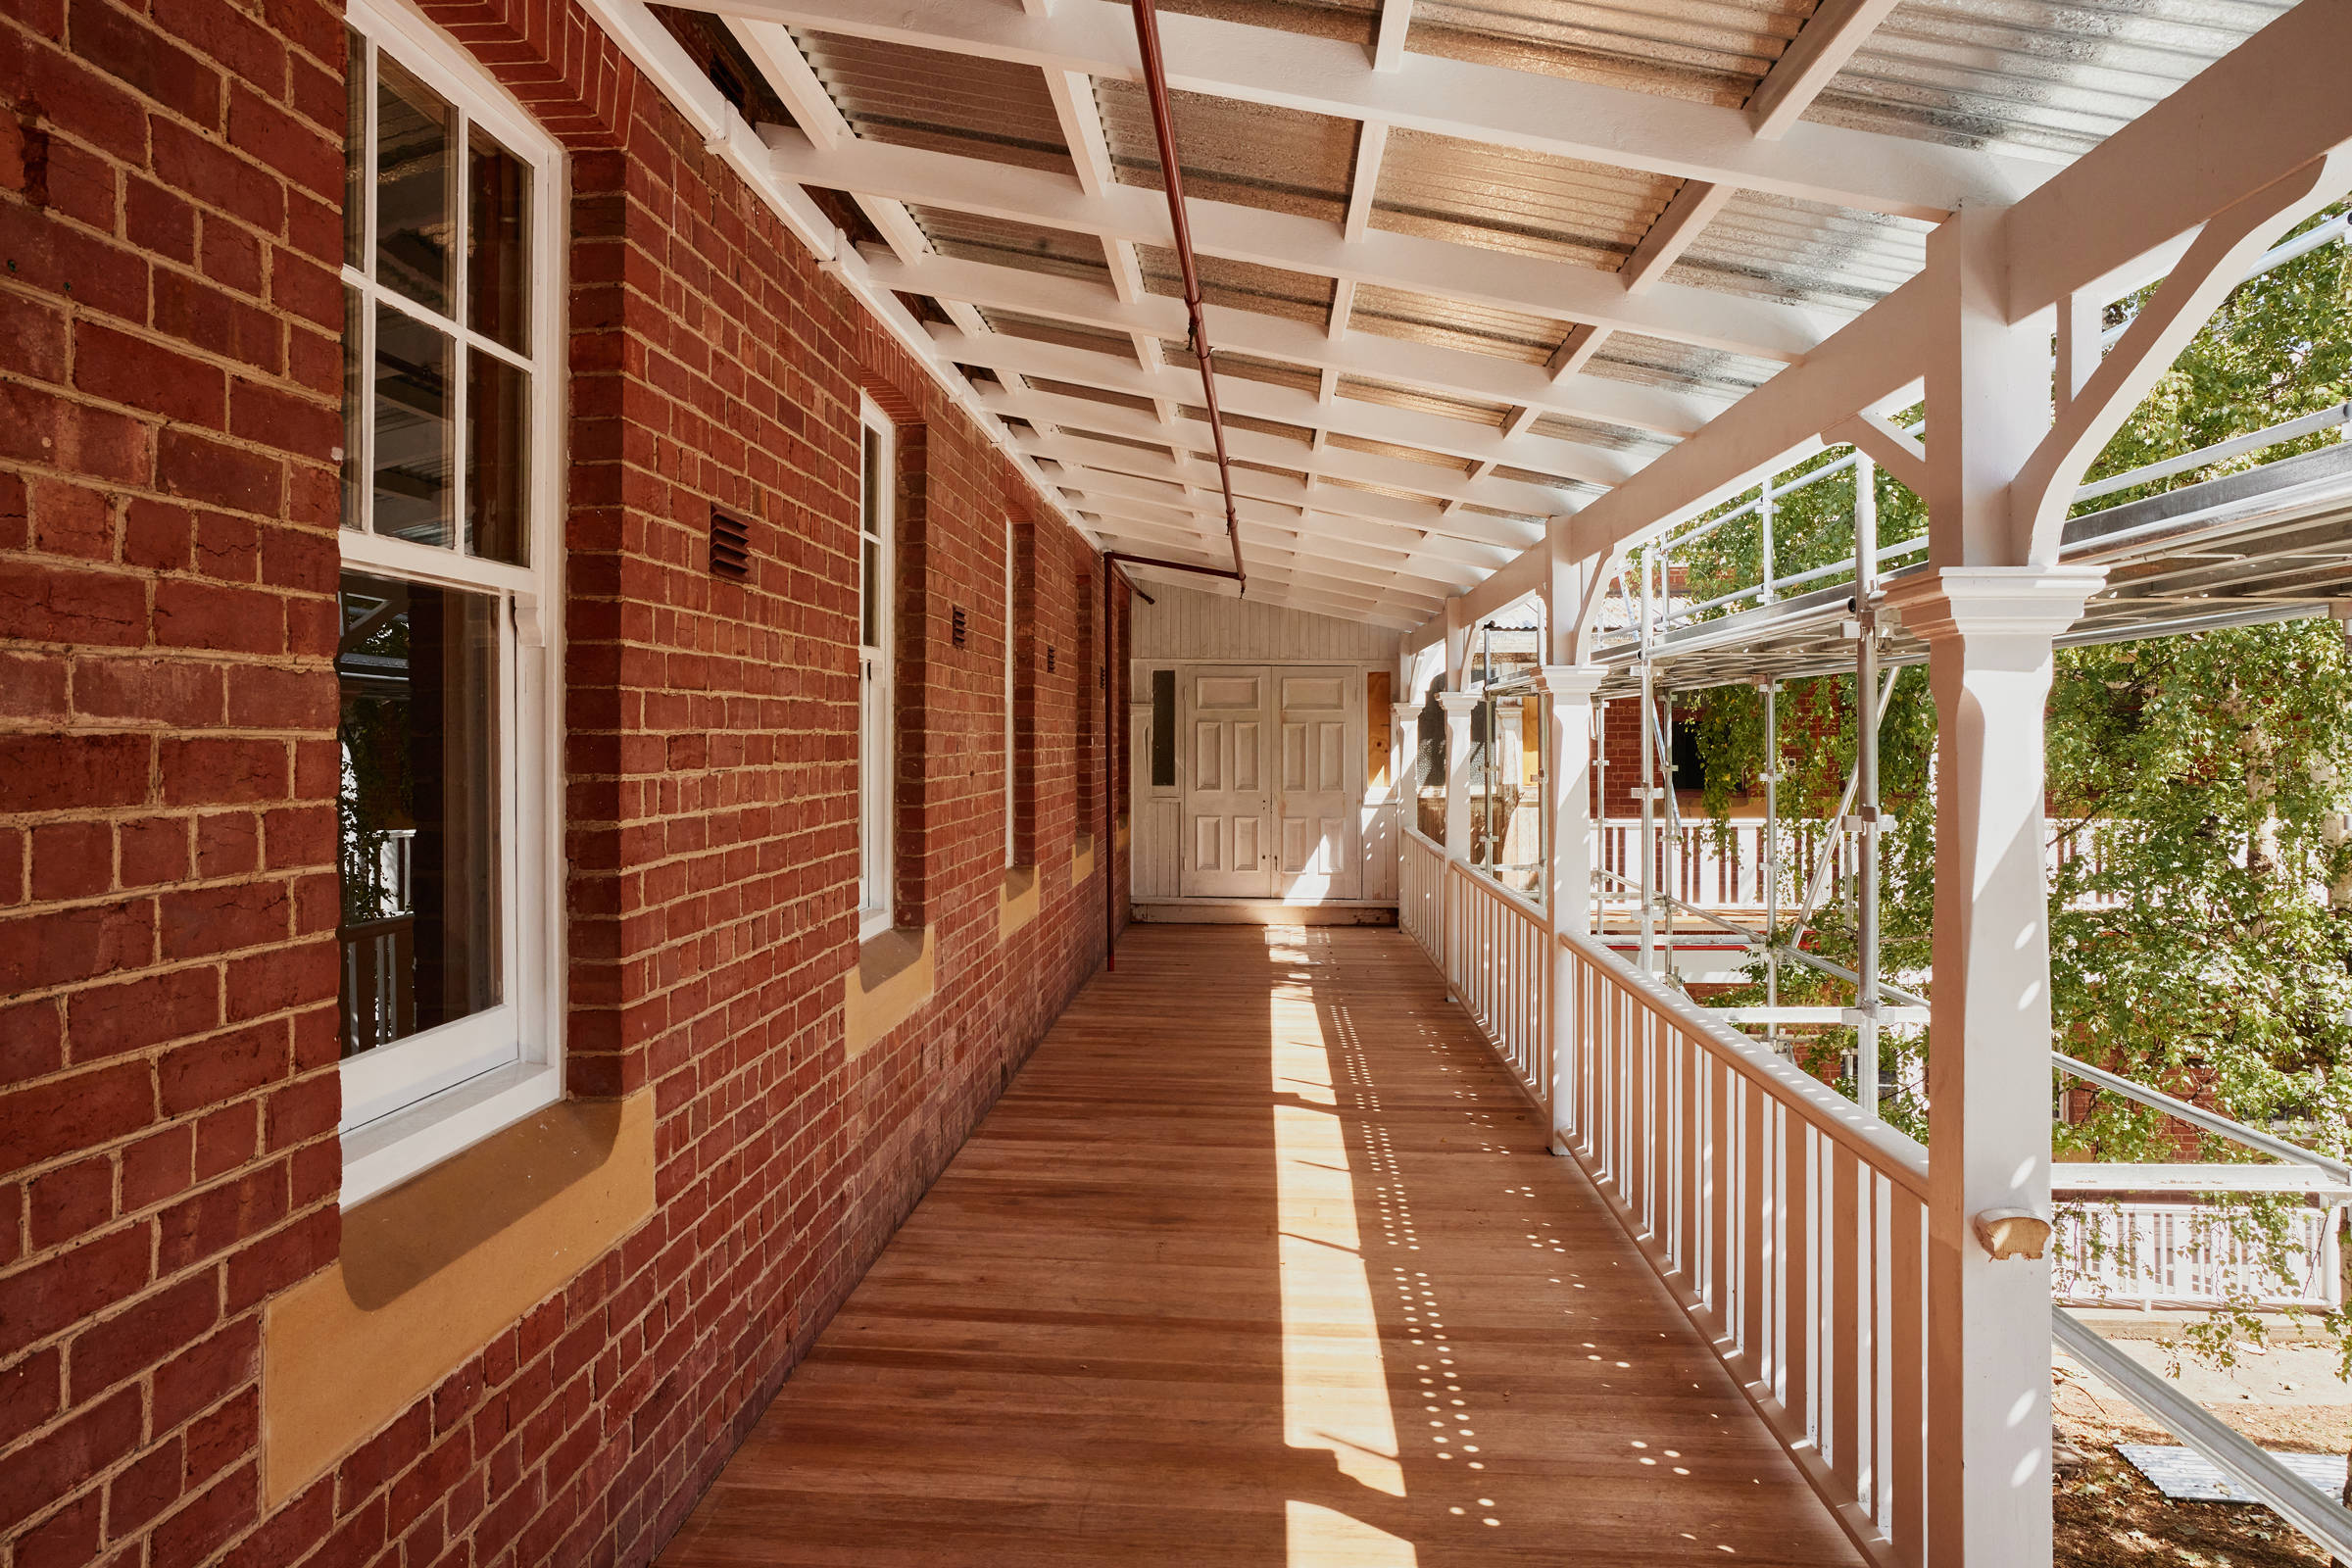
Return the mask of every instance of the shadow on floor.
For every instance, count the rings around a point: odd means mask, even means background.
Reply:
[[[1129,933],[1117,972],[1089,986],[854,1294],[662,1558],[662,1565],[1246,1564],[1277,1568],[1438,1568],[1484,1563],[1851,1563],[1853,1552],[1573,1166],[1544,1153],[1538,1119],[1404,936],[1372,929],[1153,927]]]

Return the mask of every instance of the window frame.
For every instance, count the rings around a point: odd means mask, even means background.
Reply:
[[[863,941],[894,928],[896,915],[895,834],[896,695],[897,428],[871,397],[860,393],[858,481],[858,541],[856,560],[858,657],[858,805],[859,863],[859,939]],[[866,544],[875,544],[873,641],[865,640]],[[882,471],[879,484],[868,474],[869,447]]]
[[[477,126],[531,172],[525,268],[529,352],[519,354],[465,323],[466,300],[458,287],[471,214],[463,183],[453,216],[452,315],[445,316],[373,279],[378,202],[368,199],[361,244],[365,267],[343,264],[340,281],[361,300],[359,342],[346,348],[368,371],[358,387],[358,481],[364,497],[373,495],[375,312],[387,304],[447,336],[454,346],[450,404],[452,543],[446,547],[347,527],[337,528],[341,569],[496,598],[497,680],[500,1002],[490,1008],[343,1060],[343,1206],[350,1207],[505,1125],[562,1099],[562,978],[564,963],[561,735],[561,510],[566,389],[565,235],[569,169],[563,150],[468,53],[397,0],[349,0],[345,21],[367,52],[350,69],[367,69],[364,191],[376,190],[377,56],[385,54],[455,108],[453,156],[466,159],[469,128]],[[529,375],[523,566],[469,555],[465,550],[468,369],[465,354],[486,351]]]

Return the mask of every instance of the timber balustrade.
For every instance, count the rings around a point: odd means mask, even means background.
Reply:
[[[1579,933],[1552,932],[1544,912],[1408,829],[1402,838],[1403,922],[1535,1099],[1679,1302],[1698,1325],[1801,1470],[1862,1546],[1888,1563],[1925,1561],[1925,1211],[1928,1171],[1925,1150]],[[1554,941],[1574,1004],[1556,1064],[1547,1036]]]

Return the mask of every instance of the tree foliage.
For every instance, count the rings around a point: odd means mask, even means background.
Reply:
[[[2343,626],[2311,619],[2061,652],[2048,713],[2052,1009],[2062,1049],[2177,1094],[2205,1096],[2239,1120],[2278,1124],[2303,1144],[2340,1154],[2352,1150],[2352,875],[2341,815],[2352,793],[2352,668]],[[2237,289],[2104,451],[2089,476],[2096,480],[2352,399],[2352,259],[2340,244],[2323,247]],[[1882,732],[1884,972],[1914,988],[1930,985],[1934,835],[1930,778],[1936,720],[1923,671],[1899,679]],[[1857,745],[1853,677],[1832,674],[1788,684],[1779,699],[1783,817],[1824,819],[1834,812]],[[1742,687],[1708,691],[1695,713],[1708,810],[1720,823],[1734,794],[1752,792],[1765,768],[1761,695]],[[1829,564],[1852,552],[1851,471],[1780,498],[1772,515],[1775,567],[1782,573]],[[2111,1159],[2248,1157],[2220,1140],[2175,1153],[2177,1125],[2114,1096],[2100,1096],[2082,1122],[2060,1129],[2061,1151]],[[1764,545],[1762,516],[1750,510],[1676,555],[1693,602],[1757,582]],[[1896,1032],[1885,1042],[1881,1080],[1897,1086],[1887,1118],[1924,1137],[1922,1040]],[[2331,442],[2329,431],[2085,504],[2106,508]],[[1896,547],[1926,531],[1919,498],[1879,476],[1880,546]],[[1807,947],[1851,960],[1853,912],[1833,905],[1814,925]],[[1850,988],[1784,971],[1784,1002],[1844,1002]],[[1832,1067],[1852,1036],[1830,1030],[1808,1042],[1809,1065]],[[2110,308],[2111,324],[2139,308],[2144,293]],[[2241,1312],[2219,1318],[2221,1338],[2243,1332]],[[1790,474],[1834,465],[1833,451]]]

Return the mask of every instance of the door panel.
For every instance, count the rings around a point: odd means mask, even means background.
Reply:
[[[1281,851],[1276,893],[1295,900],[1358,898],[1362,871],[1356,846],[1358,794],[1350,765],[1362,747],[1349,742],[1361,715],[1351,714],[1349,698],[1355,684],[1345,669],[1284,670],[1279,677],[1278,718],[1282,740],[1282,777],[1275,805],[1276,841]]]
[[[1183,781],[1185,861],[1180,868],[1181,893],[1188,897],[1262,898],[1270,895],[1275,878],[1264,830],[1270,807],[1265,750],[1271,718],[1271,680],[1265,667],[1194,668],[1183,691],[1184,721],[1192,738],[1190,777]]]

